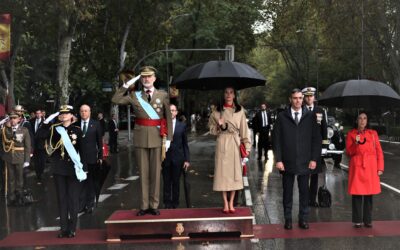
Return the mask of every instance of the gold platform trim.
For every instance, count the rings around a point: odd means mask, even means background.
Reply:
[[[121,239],[119,238],[115,239],[107,239],[107,242],[121,242]]]

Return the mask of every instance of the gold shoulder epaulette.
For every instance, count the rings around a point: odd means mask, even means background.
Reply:
[[[62,124],[62,122],[57,123],[53,124],[52,123],[51,127],[54,127]]]

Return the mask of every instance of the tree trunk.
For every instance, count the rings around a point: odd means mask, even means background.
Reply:
[[[68,104],[69,100],[69,77],[68,79],[70,64],[69,66],[71,48],[72,38],[72,36],[66,34],[60,38],[60,40],[58,54],[57,80],[58,85],[61,92],[60,94],[59,101],[60,104]]]

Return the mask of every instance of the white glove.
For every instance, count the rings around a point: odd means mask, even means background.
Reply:
[[[327,153],[327,149],[326,148],[322,148],[321,154],[324,155],[328,154]]]
[[[131,79],[127,82],[123,84],[124,89],[125,88],[128,88],[138,80],[141,76],[140,73],[139,75]]]
[[[23,167],[24,168],[29,167],[30,163],[28,162],[24,162]]]
[[[60,112],[57,112],[53,114],[48,117],[48,118],[42,123],[47,124],[51,121],[60,114],[58,113]]]
[[[171,143],[171,141],[170,140],[166,140],[166,145],[165,143],[166,151],[167,152],[170,147]]]
[[[4,124],[8,121],[9,121],[9,117],[8,116],[6,117],[0,121],[0,126]]]

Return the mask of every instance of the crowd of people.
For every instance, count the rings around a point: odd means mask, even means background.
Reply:
[[[60,219],[60,231],[58,238],[75,237],[78,212],[93,213],[95,206],[95,194],[96,168],[102,164],[104,159],[103,150],[105,131],[108,126],[110,152],[118,153],[118,121],[113,113],[107,126],[102,112],[95,119],[91,118],[91,106],[84,104],[79,108],[79,119],[74,116],[75,111],[72,106],[62,105],[58,112],[46,117],[45,112],[39,109],[34,111],[30,120],[24,117],[24,108],[19,105],[5,118],[0,122],[2,129],[1,141],[2,171],[9,170],[0,177],[8,176],[1,183],[9,183],[2,189],[7,189],[8,205],[18,205],[23,197],[24,179],[23,170],[33,163],[38,185],[42,185],[44,169],[49,160],[56,190]],[[141,68],[139,76],[132,75],[123,79],[121,85],[112,98],[112,102],[119,105],[131,105],[135,119],[133,134],[134,158],[140,174],[141,200],[139,208],[136,212],[136,216],[159,215],[161,174],[163,179],[163,204],[165,209],[176,209],[179,205],[179,178],[190,166],[190,155],[186,132],[186,124],[178,120],[177,106],[169,103],[169,98],[166,92],[155,88],[156,70],[152,65]],[[283,197],[284,228],[288,230],[292,229],[293,186],[296,176],[299,190],[299,203],[298,226],[303,229],[308,229],[309,206],[317,207],[318,174],[323,172],[325,163],[322,157],[326,152],[328,143],[326,118],[324,110],[315,104],[315,88],[309,87],[302,90],[294,88],[289,97],[290,105],[276,116],[271,116],[266,103],[261,104],[260,111],[256,113],[252,121],[254,135],[258,134],[257,153],[257,161],[269,161],[268,152],[272,148],[277,168],[282,175]],[[208,125],[210,133],[216,137],[215,160],[213,190],[221,193],[223,202],[222,213],[235,213],[235,197],[238,191],[243,189],[243,164],[256,144],[256,140],[251,138],[244,108],[238,103],[236,89],[227,86],[223,92],[221,104],[213,109],[209,117]],[[366,112],[360,112],[357,116],[355,128],[348,133],[346,143],[346,151],[350,158],[350,163],[348,192],[352,195],[353,221],[355,227],[372,227],[372,196],[380,193],[380,176],[384,169],[383,156],[377,132],[368,128],[368,117]],[[194,115],[190,120],[193,127],[197,119]]]

